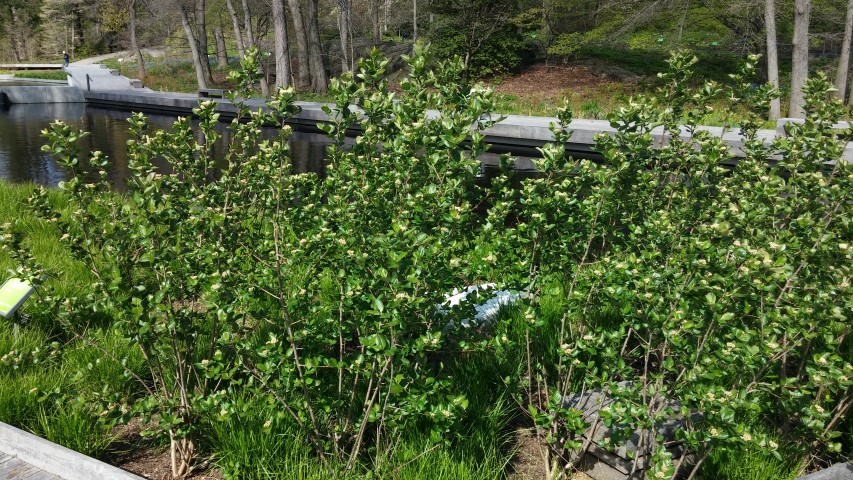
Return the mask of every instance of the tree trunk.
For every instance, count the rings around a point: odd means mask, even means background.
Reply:
[[[10,35],[13,49],[13,55],[17,63],[21,63],[25,60],[26,54],[26,50],[25,39],[19,27],[23,24],[19,18],[18,11],[15,7],[9,6],[10,10],[13,28]]]
[[[250,46],[255,45],[255,41],[251,16],[251,12],[247,0],[242,0],[242,6],[244,14],[244,28],[246,33],[247,39],[247,47]]]
[[[389,2],[388,0],[383,0],[382,5],[382,34],[386,34],[388,30],[389,20],[388,18]]]
[[[217,25],[214,31],[214,36],[216,47],[217,67],[221,69],[227,69],[228,63],[228,58],[226,45],[224,35],[221,26]]]
[[[173,430],[169,430],[170,442],[170,455],[172,474],[172,478],[177,479],[185,479],[191,472],[192,465],[195,455],[195,446],[193,441],[189,438],[178,438],[175,434]]]
[[[845,21],[845,28],[842,46],[841,54],[835,81],[835,87],[838,91],[834,94],[842,100],[844,100],[849,73],[849,65],[851,49],[851,36],[853,36],[853,0],[848,0]]]
[[[381,39],[380,4],[381,0],[369,0],[369,16],[371,21],[372,27],[372,38],[374,43],[378,43]]]
[[[130,35],[131,49],[136,57],[138,65],[138,76],[140,80],[144,80],[147,74],[145,68],[144,61],[140,48],[139,50],[136,27],[137,20],[136,17],[136,0],[130,0],[129,5],[129,31]]]
[[[795,0],[792,63],[791,95],[789,109],[789,116],[795,118],[805,118],[804,106],[803,89],[808,74],[809,52],[809,42],[808,35],[811,0]]]
[[[234,33],[238,54],[242,59],[245,55],[245,48],[242,35],[243,35],[240,27],[240,23],[235,9],[233,5],[232,0],[226,0],[226,5],[233,24]]]
[[[349,72],[352,68],[351,64],[350,41],[351,16],[349,0],[339,0],[340,13],[339,18],[339,28],[342,56],[341,55],[342,67],[342,72]]]
[[[276,79],[275,86],[278,88],[285,88],[289,86],[291,81],[291,73],[289,51],[289,43],[287,33],[287,25],[284,5],[282,0],[272,0],[272,8],[274,32],[275,50]]]
[[[413,0],[413,42],[417,43],[418,33],[418,19],[417,0]]]
[[[203,71],[202,62],[200,55],[196,38],[194,33],[190,25],[187,11],[183,4],[179,4],[179,10],[182,26],[186,34],[191,52],[199,89],[207,88],[207,78]]]
[[[244,15],[244,26],[246,34],[246,38],[247,42],[245,48],[258,47],[254,32],[252,22],[252,14],[247,0],[243,0],[241,2]],[[270,95],[269,87],[266,76],[266,62],[264,53],[260,51],[259,61],[262,72],[262,75],[259,81],[261,92],[264,97],[269,97]]]
[[[778,55],[777,46],[777,40],[775,20],[775,0],[765,0],[766,47],[767,69],[767,74],[768,82],[772,84],[775,89],[779,89]],[[780,117],[781,111],[781,103],[779,98],[771,100],[769,112],[769,120],[774,121]]]
[[[297,60],[298,68],[296,71],[296,85],[297,89],[304,90],[308,89],[310,85],[308,42],[307,33],[305,28],[300,4],[300,0],[288,0],[288,5],[293,23],[295,32],[294,32],[297,45]]]
[[[313,92],[318,93],[326,93],[328,90],[328,76],[326,72],[319,29],[318,16],[319,0],[308,0],[306,3],[307,7],[306,11],[307,29],[309,44],[309,62],[311,74],[311,87]]]
[[[848,87],[850,91],[848,92],[847,101],[847,105],[849,106],[853,106],[853,82],[848,82]]]
[[[195,20],[197,31],[196,39],[197,39],[202,68],[206,79],[207,83],[212,84],[212,79],[208,53],[209,53],[206,26],[206,0],[196,0],[195,15]]]

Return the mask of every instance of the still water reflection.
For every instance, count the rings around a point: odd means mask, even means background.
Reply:
[[[0,178],[16,182],[33,182],[53,187],[59,182],[67,179],[68,175],[49,155],[41,151],[41,146],[47,142],[40,134],[53,120],[61,120],[77,128],[92,132],[79,143],[83,155],[96,150],[104,152],[111,160],[110,181],[121,189],[128,174],[126,145],[131,136],[127,119],[132,114],[128,112],[89,107],[84,104],[20,104],[0,107]],[[295,132],[291,139],[291,146],[294,170],[298,172],[314,172],[322,175],[324,171],[323,159],[327,142],[325,136],[311,133]],[[216,163],[223,163],[229,137],[224,124],[219,124],[223,136],[213,148]],[[148,116],[151,127],[162,129],[170,127],[177,117],[153,114]],[[271,137],[276,133],[270,128],[265,136]]]

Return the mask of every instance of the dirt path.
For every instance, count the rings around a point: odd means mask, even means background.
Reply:
[[[115,52],[107,54],[90,57],[70,63],[70,65],[90,65],[102,62],[102,61],[118,57],[130,57],[134,54],[129,50],[125,50],[123,51]],[[162,56],[165,51],[161,48],[146,48],[142,50],[142,54],[154,57]]]

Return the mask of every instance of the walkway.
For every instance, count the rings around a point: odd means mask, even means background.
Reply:
[[[79,65],[89,65],[96,64],[102,61],[118,57],[135,59],[133,52],[129,50],[115,52],[86,58],[71,63],[72,66]],[[161,48],[143,48],[142,51],[143,55],[151,57],[158,57],[164,55],[164,50]]]
[[[66,73],[72,77],[74,83],[83,91],[121,91],[144,92],[152,92],[152,90],[142,87],[140,80],[133,80],[122,75],[117,71],[98,64],[72,64],[65,68]]]
[[[16,457],[0,452],[0,480],[17,480],[21,479],[32,480],[62,480],[61,478],[24,462]]]
[[[0,480],[144,480],[138,476],[81,454],[32,434],[0,422]]]

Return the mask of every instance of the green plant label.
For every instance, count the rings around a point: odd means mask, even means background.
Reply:
[[[14,314],[17,309],[26,301],[29,296],[33,293],[34,289],[30,283],[17,278],[10,278],[0,288],[0,315],[7,318]]]

